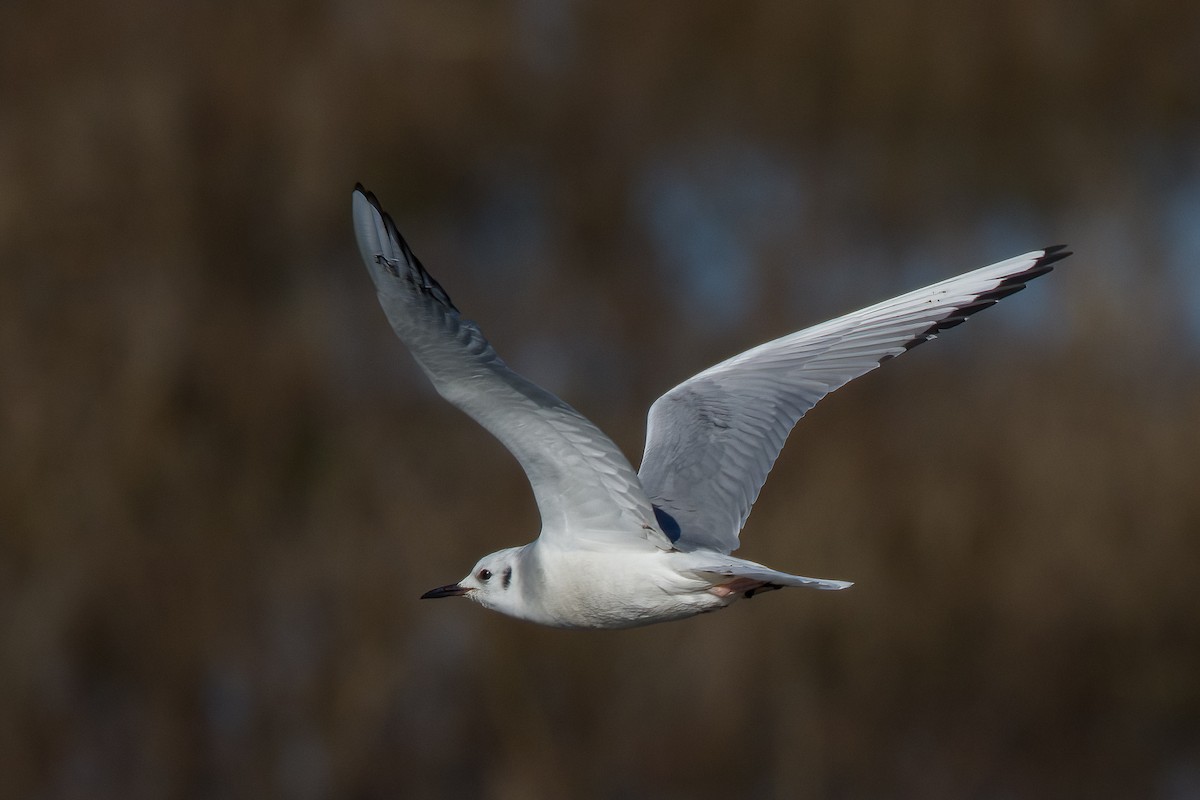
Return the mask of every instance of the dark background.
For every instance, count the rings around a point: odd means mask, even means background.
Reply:
[[[1200,5],[1169,2],[836,3],[440,2],[169,3],[0,4],[0,796],[45,798],[722,797],[1200,797]],[[427,265],[512,365],[587,413],[637,461],[648,403],[684,377],[758,342],[965,270],[1062,240],[1077,254],[1026,291],[826,400],[796,430],[751,516],[740,554],[792,572],[858,581],[848,593],[782,592],[687,622],[598,635],[536,628],[460,602],[418,603],[423,590],[461,577],[479,555],[533,538],[538,518],[521,471],[497,443],[434,395],[388,329],[352,242],[349,193],[360,179],[380,196]]]

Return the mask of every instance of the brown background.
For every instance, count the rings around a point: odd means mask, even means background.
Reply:
[[[52,798],[267,797],[1198,797],[1200,788],[1200,6],[1169,2],[838,3],[442,2],[167,3],[0,4],[0,796]],[[496,442],[436,398],[387,328],[352,243],[349,198],[359,179],[379,194],[428,266],[513,365],[589,414],[637,460],[647,405],[675,382],[740,349],[912,287],[1061,240],[1077,254],[1028,290],[831,398],[799,426],[750,518],[741,554],[790,571],[858,581],[849,593],[775,593],[717,615],[629,632],[586,634],[537,629],[459,602],[417,603],[421,591],[462,576],[480,554],[533,538],[538,519],[521,472]]]

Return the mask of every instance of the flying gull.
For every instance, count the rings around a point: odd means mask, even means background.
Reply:
[[[679,619],[720,609],[761,592],[794,586],[839,591],[850,582],[792,575],[732,555],[752,506],[792,427],[826,394],[1016,292],[1069,254],[1063,245],[1045,248],[954,277],[755,347],[699,373],[664,394],[650,407],[643,460],[637,472],[614,443],[584,416],[557,397],[514,372],[498,356],[477,325],[463,317],[438,282],[426,271],[374,196],[359,184],[352,195],[353,219],[358,246],[391,326],[441,395],[493,434],[518,460],[529,479],[541,517],[541,533],[532,543],[483,556],[463,580],[425,592],[422,599],[462,596],[501,613],[540,624],[566,628],[623,628]]]

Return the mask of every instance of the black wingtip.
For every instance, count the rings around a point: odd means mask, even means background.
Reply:
[[[1064,259],[1073,254],[1073,252],[1066,249],[1067,245],[1062,244],[1058,245],[1054,245],[1043,248],[1043,256],[1038,259],[1038,265],[1047,267]]]
[[[361,194],[364,198],[380,215],[386,219],[390,219],[378,200],[372,191],[368,190],[360,183],[356,183],[354,193]]]
[[[360,182],[355,184],[355,192],[362,194],[365,199],[379,215],[389,236],[395,240],[412,269],[419,278],[418,290],[427,293],[440,303],[455,312],[459,313],[449,296],[437,281],[428,273],[399,230],[389,213],[384,210],[373,192],[365,189]],[[389,267],[393,275],[397,275],[396,271]]]
[[[411,251],[408,247],[407,243],[399,231],[391,217],[384,209],[372,191],[366,190],[361,183],[356,183],[355,188],[355,193],[362,194],[364,198],[381,217],[387,229],[398,241],[407,254],[411,256]]]
[[[904,345],[904,349],[908,350],[935,337],[940,332],[957,326],[976,313],[995,304],[1000,300],[1025,288],[1028,282],[1052,271],[1054,264],[1073,254],[1063,245],[1054,245],[1042,249],[1042,256],[1035,259],[1029,268],[1012,274],[999,281],[996,287],[978,295],[970,302],[954,309],[945,317],[935,322]]]
[[[356,182],[353,194],[361,194],[373,208],[383,215],[383,210],[374,194],[365,188],[361,182]]]

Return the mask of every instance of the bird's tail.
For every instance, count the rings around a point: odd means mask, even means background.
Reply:
[[[785,586],[800,586],[825,590],[841,590],[853,586],[852,582],[830,579],[824,579],[795,575],[773,570],[757,563],[729,557],[727,561],[698,565],[691,568],[696,572],[705,573],[724,578],[760,584],[760,590],[768,588],[781,588]]]

